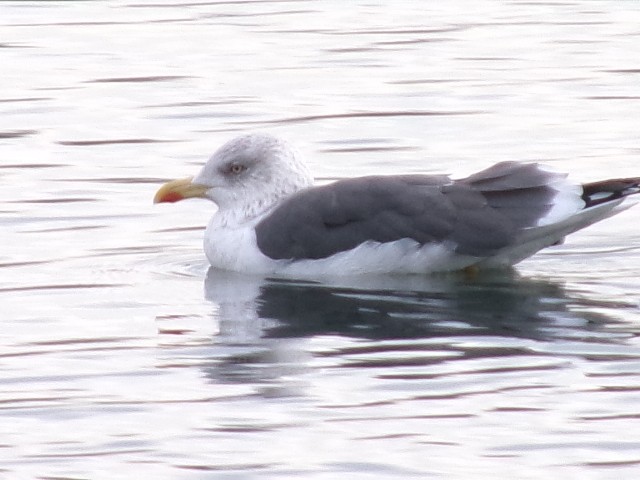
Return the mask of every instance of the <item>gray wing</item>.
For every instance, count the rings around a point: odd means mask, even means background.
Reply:
[[[375,176],[344,180],[325,186],[312,188],[299,192],[286,200],[256,226],[257,245],[263,253],[272,259],[320,259],[354,248],[367,241],[384,243],[404,239],[412,239],[421,245],[448,241],[458,253],[484,257],[489,256],[514,242],[519,231],[526,227],[535,225],[552,207],[557,191],[550,185],[559,175],[541,170],[537,165],[505,162],[462,180],[454,181],[444,176],[411,175],[401,176]]]

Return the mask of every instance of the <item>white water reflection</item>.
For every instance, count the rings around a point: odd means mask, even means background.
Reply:
[[[0,252],[0,432],[0,475],[9,478],[442,478],[635,478],[640,461],[637,422],[640,318],[637,275],[640,265],[637,207],[568,239],[567,243],[521,264],[514,274],[485,277],[326,279],[317,283],[243,277],[208,270],[201,246],[202,230],[214,208],[206,203],[186,202],[161,209],[150,202],[161,181],[195,173],[214,148],[240,131],[262,130],[286,137],[302,151],[319,181],[369,174],[471,172],[501,160],[541,160],[581,180],[638,175],[638,75],[640,9],[634,2],[414,2],[291,1],[0,2],[0,160],[2,248]]]

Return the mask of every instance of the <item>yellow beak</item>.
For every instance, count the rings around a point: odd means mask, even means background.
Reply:
[[[164,184],[160,188],[156,193],[153,201],[154,203],[171,202],[175,202],[189,198],[204,198],[205,194],[209,187],[199,184],[192,183],[193,176],[182,179],[174,180]]]

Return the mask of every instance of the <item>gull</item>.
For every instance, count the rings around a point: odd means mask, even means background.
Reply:
[[[209,222],[204,235],[204,251],[211,265],[219,269],[255,274],[312,277],[331,275],[394,274],[412,274],[502,268],[514,265],[544,248],[562,243],[567,235],[620,212],[633,204],[627,197],[640,192],[640,177],[608,180],[582,184],[569,181],[567,175],[537,163],[501,162],[465,178],[454,179],[446,175],[375,175],[341,180],[315,187],[312,175],[297,153],[284,140],[265,134],[246,134],[230,140],[214,153],[196,176],[167,182],[157,191],[153,203],[174,202],[192,198],[202,198],[214,202],[219,207]]]

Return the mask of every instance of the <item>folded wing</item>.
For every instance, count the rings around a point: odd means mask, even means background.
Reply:
[[[504,162],[462,180],[454,181],[445,176],[412,175],[400,176],[375,176],[344,180],[299,192],[285,201],[256,226],[257,244],[263,253],[273,259],[320,259],[354,248],[366,242],[386,243],[408,238],[420,245],[445,242],[456,253],[485,258],[515,244],[523,231],[543,224],[550,215],[567,217],[584,207],[580,188],[569,185],[562,174],[547,171],[538,165]],[[569,204],[558,211],[559,199]]]

